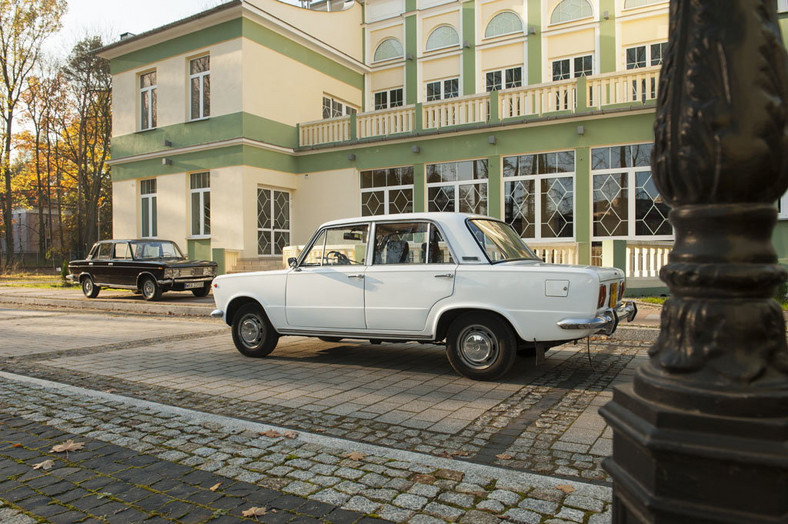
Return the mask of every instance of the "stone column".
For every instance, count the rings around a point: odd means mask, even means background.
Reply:
[[[787,276],[778,263],[770,238],[777,217],[774,203],[788,188],[788,61],[777,21],[775,0],[672,0],[670,11],[670,39],[660,81],[652,165],[656,186],[672,208],[670,215],[676,239],[669,261],[660,274],[672,292],[663,309],[661,334],[649,352],[651,360],[638,370],[633,384],[616,389],[613,400],[600,411],[614,430],[613,455],[604,463],[614,480],[614,522],[788,522],[788,353],[783,312],[772,296]]]

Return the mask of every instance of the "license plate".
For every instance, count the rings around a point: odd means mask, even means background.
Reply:
[[[184,289],[189,289],[200,288],[204,286],[204,282],[188,282],[190,283],[186,283],[185,282]]]

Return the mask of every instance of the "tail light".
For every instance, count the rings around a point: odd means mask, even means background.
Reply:
[[[603,283],[599,288],[598,304],[597,307],[600,308],[604,306],[605,305],[605,301],[607,297],[607,289],[606,287]]]
[[[626,286],[626,282],[624,281],[623,280],[620,284],[620,297],[623,299],[625,291]]]

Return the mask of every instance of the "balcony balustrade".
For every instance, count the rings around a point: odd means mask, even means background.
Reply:
[[[569,116],[613,106],[652,103],[658,96],[660,66],[604,74],[504,90],[499,92],[477,94],[396,108],[303,123],[299,125],[299,147],[306,147],[364,139],[368,140],[458,126],[505,122],[510,119],[538,118],[546,115]]]

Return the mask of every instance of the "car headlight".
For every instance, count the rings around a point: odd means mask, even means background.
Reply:
[[[165,279],[170,279],[175,277],[175,270],[171,268],[166,268],[164,271],[164,275],[163,275]]]

